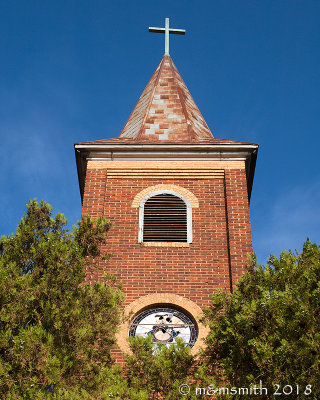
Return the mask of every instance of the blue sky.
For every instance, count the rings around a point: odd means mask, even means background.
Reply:
[[[246,1],[227,0],[123,1],[19,0],[1,1],[0,5],[0,118],[1,158],[0,234],[9,234],[14,231],[30,198],[44,199],[52,205],[55,212],[62,211],[72,225],[80,218],[81,208],[73,146],[77,142],[118,136],[147,82],[163,55],[164,35],[148,33],[148,26],[164,26],[164,17],[169,17],[171,27],[187,29],[186,36],[170,35],[170,54],[215,137],[260,143],[260,147],[250,208],[254,249],[260,263],[265,263],[270,252],[277,255],[284,249],[300,249],[307,236],[319,244],[320,224],[320,171],[319,167],[320,125],[320,23],[320,2],[316,0],[290,0]]]

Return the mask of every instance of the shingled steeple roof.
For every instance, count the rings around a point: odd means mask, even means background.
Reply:
[[[122,143],[143,144],[177,144],[182,143],[186,144],[223,143],[230,142],[230,140],[220,139],[214,138],[210,130],[179,73],[170,56],[164,55],[140,97],[137,103],[122,130],[118,138],[97,140],[81,143],[94,144]]]
[[[89,141],[78,143],[76,145],[142,145],[153,144],[176,145],[182,144],[187,145],[223,145],[250,144],[250,143],[226,139],[214,138],[210,130],[179,73],[170,56],[164,55],[141,95],[137,103],[122,130],[117,138],[112,138]]]
[[[205,139],[212,139],[213,137],[205,121],[173,62],[170,56],[164,56],[155,71],[120,134],[119,139],[131,139],[137,142],[159,143],[164,141],[173,143],[182,142],[195,142]]]

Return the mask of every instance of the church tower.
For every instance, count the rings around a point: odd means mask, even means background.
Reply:
[[[199,320],[202,315],[202,309],[209,304],[211,294],[220,288],[232,291],[235,284],[245,269],[246,255],[252,252],[252,245],[249,212],[249,203],[258,148],[257,144],[214,138],[172,60],[169,54],[169,33],[183,33],[183,30],[170,30],[168,18],[165,28],[149,28],[155,32],[165,32],[166,52],[145,88],[118,138],[89,141],[75,144],[77,167],[84,215],[89,214],[93,217],[105,216],[113,222],[113,228],[109,231],[107,251],[113,254],[109,261],[100,261],[98,269],[86,271],[88,282],[100,281],[105,273],[115,274],[122,283],[125,294],[126,314],[131,317],[121,327],[118,338],[117,360],[121,360],[121,352],[128,350],[127,337],[152,335],[154,341],[168,344],[174,342],[176,337],[182,337],[196,352],[207,332]]]

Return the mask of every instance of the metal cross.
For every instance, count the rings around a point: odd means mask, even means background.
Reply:
[[[182,29],[170,29],[169,26],[169,18],[165,18],[165,28],[163,28],[149,27],[149,32],[161,33],[165,33],[165,55],[169,55],[169,34],[176,34],[185,35],[186,30]]]

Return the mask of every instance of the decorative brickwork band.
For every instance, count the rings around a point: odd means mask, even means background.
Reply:
[[[204,168],[200,169],[172,169],[174,168],[161,169],[145,168],[143,171],[138,169],[123,169],[109,168],[107,175],[109,179],[111,178],[120,179],[118,178],[135,179],[153,178],[174,179],[181,179],[185,178],[190,179],[222,179],[224,176],[224,169],[215,169],[211,168],[205,169]]]

